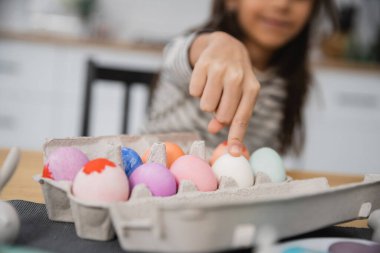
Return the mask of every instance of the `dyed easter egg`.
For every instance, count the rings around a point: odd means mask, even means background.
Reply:
[[[132,188],[139,184],[144,184],[148,187],[151,192],[153,196],[170,196],[176,194],[177,188],[176,181],[174,175],[167,168],[160,164],[156,163],[147,163],[140,166],[131,174],[130,179],[131,186]]]
[[[225,141],[221,143],[215,148],[209,161],[212,166],[216,160],[221,156],[227,153],[228,153],[228,143],[229,142]],[[249,152],[245,145],[243,145],[242,152],[242,153],[247,160],[250,158]]]
[[[45,178],[52,179],[54,180],[51,172],[48,166],[48,164],[45,164],[45,165],[43,169],[42,177]]]
[[[243,156],[235,157],[228,154],[224,154],[216,160],[212,167],[214,173],[220,182],[221,177],[224,176],[234,179],[239,187],[247,187],[252,186],[254,181],[254,177],[252,169],[247,159]]]
[[[193,182],[199,191],[213,191],[217,189],[218,183],[216,178],[211,168],[207,162],[200,158],[196,156],[190,155],[186,155],[179,158],[174,162],[170,168],[170,170],[173,174],[176,179],[178,185],[181,180],[189,180]]]
[[[286,180],[286,176],[285,169],[283,162],[279,154],[274,150],[268,147],[264,147],[257,150],[251,155],[250,162],[252,168],[255,173],[262,172],[266,174],[270,178],[272,182],[281,182]]]
[[[177,146],[177,144],[170,142],[164,142],[166,147],[166,153],[167,167],[170,168],[173,162],[181,156],[185,155],[185,154],[178,144]],[[150,147],[144,154],[142,158],[143,162],[146,163],[149,157],[150,153]]]
[[[124,169],[128,177],[131,175],[134,170],[142,164],[142,161],[140,157],[137,152],[136,153],[133,149],[125,147],[122,147],[121,150],[121,155],[123,166]]]
[[[77,148],[73,147],[62,147],[55,150],[50,154],[46,163],[44,167],[43,173],[43,177],[52,179],[57,181],[62,180],[73,181],[76,175],[80,170],[89,160],[87,156],[83,152]]]
[[[73,183],[72,191],[75,196],[83,200],[103,202],[107,203],[119,201],[126,201],[129,196],[129,184],[128,179],[123,169],[107,159],[99,158],[89,162],[79,171],[74,180]]]

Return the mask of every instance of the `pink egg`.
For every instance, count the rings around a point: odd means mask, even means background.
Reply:
[[[103,202],[108,203],[118,201],[126,201],[129,196],[129,186],[128,179],[123,169],[107,159],[100,158],[88,162],[80,171],[75,178],[73,182],[72,193],[77,197],[84,200]]]
[[[176,181],[173,175],[167,168],[160,164],[156,163],[147,163],[140,166],[135,170],[133,172],[130,177],[130,181],[132,188],[139,184],[144,184],[148,187],[151,192],[153,196],[170,196],[176,194],[177,188]]]
[[[45,165],[44,170],[43,176],[59,181],[60,180],[64,180],[73,181],[76,175],[80,170],[89,160],[87,156],[80,150],[74,147],[61,147],[52,152],[49,157]]]
[[[178,184],[179,184],[181,180],[189,180],[193,182],[199,191],[213,191],[217,189],[218,182],[211,168],[207,162],[202,159],[192,155],[186,155],[177,159],[173,164],[170,169],[175,177]]]

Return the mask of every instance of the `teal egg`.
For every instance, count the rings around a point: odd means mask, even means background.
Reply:
[[[268,147],[264,147],[257,150],[251,155],[250,159],[250,163],[255,175],[259,172],[263,172],[270,178],[272,182],[282,182],[286,180],[286,174],[285,169],[282,158],[280,156],[276,151]]]

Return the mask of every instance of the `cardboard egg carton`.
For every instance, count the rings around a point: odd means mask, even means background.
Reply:
[[[116,162],[120,167],[122,162],[120,154],[120,148],[124,146],[135,149],[141,156],[149,146],[151,150],[148,160],[166,166],[166,152],[165,145],[160,141],[172,141],[179,145],[190,154],[206,159],[205,141],[200,141],[197,135],[181,133],[182,134],[169,134],[138,136],[121,136],[99,137],[90,138],[86,137],[63,139],[55,139],[47,142],[44,146],[44,160],[46,161],[49,156],[56,148],[69,146],[78,148],[88,155],[90,160],[95,158],[104,157]],[[72,194],[71,189],[72,183],[67,181],[56,181],[38,176],[37,179],[41,184],[46,204],[48,215],[50,220],[65,222],[74,222],[77,234],[80,238],[104,241],[114,238],[115,232],[111,222],[111,218],[109,214],[110,205],[88,201],[77,198]],[[168,198],[153,197],[148,188],[140,184],[139,186],[134,188],[128,201],[143,199],[150,197],[155,200]],[[179,186],[178,193],[171,198],[178,199],[182,199],[182,195],[189,192],[198,192],[196,187],[191,181],[182,181]],[[233,179],[224,178],[219,186],[219,190],[233,188],[238,187]],[[270,182],[269,178],[264,174],[260,174],[256,176],[256,184]]]
[[[233,179],[226,177],[221,178],[218,189],[212,192],[199,192],[191,181],[181,181],[177,194],[169,197],[154,197],[145,185],[137,185],[132,191],[129,201],[110,204],[102,204],[79,199],[72,195],[70,183],[62,181],[58,182],[49,179],[39,178],[43,191],[50,220],[74,222],[77,234],[81,238],[104,241],[112,239],[116,234],[122,248],[126,250],[165,252],[203,252],[248,247],[256,243],[256,236],[263,226],[270,226],[274,228],[279,238],[289,237],[346,221],[368,217],[371,212],[380,208],[380,175],[367,175],[363,182],[331,188],[325,178],[316,178],[304,180],[287,180],[281,183],[271,183],[269,177],[260,172],[255,177],[255,185],[245,188],[239,188]],[[45,158],[56,148],[66,146],[75,146],[87,154],[90,159],[105,157],[121,165],[120,146],[134,148],[140,155],[154,143],[149,160],[153,162],[166,163],[165,147],[160,141],[171,141],[180,145],[187,153],[204,158],[205,154],[204,142],[198,140],[198,136],[191,134],[171,134],[165,135],[95,137],[53,140],[49,141],[44,146]]]

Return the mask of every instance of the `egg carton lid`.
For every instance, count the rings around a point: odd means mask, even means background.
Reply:
[[[329,187],[326,178],[317,178],[272,184],[259,184],[246,188],[237,188],[231,178],[222,178],[220,190],[212,192],[198,192],[192,182],[188,181],[181,182],[179,193],[170,197],[152,197],[148,189],[143,185],[138,186],[133,190],[130,201],[107,204],[80,200],[68,192],[71,202],[76,229],[79,237],[87,239],[100,240],[109,240],[113,238],[116,232],[121,245],[126,250],[173,252],[200,252],[237,248],[251,245],[256,243],[253,237],[242,244],[237,243],[232,238],[244,236],[240,230],[245,227],[253,231],[266,224],[271,224],[279,231],[278,238],[282,238],[308,232],[322,227],[354,219],[368,217],[372,210],[380,209],[380,199],[378,193],[380,189],[380,175],[373,174],[366,176],[363,182],[334,187]],[[208,243],[195,246],[188,244],[184,238],[189,238],[193,241],[199,240],[199,233],[209,239]],[[204,231],[209,231],[208,228],[214,228],[213,233],[217,233],[223,237],[229,237],[228,244],[223,243]],[[177,245],[174,240],[182,241],[181,245]],[[142,242],[147,240],[153,243],[147,244]],[[220,232],[221,226],[227,231]],[[285,217],[280,221],[275,217]],[[222,220],[222,225],[217,222]]]
[[[142,155],[154,142],[174,142],[180,146],[186,153],[190,146],[195,140],[199,140],[200,138],[198,134],[193,132],[177,132],[175,133],[147,134],[148,135],[120,135],[108,136],[86,137],[74,137],[55,139],[48,139],[43,146],[43,154],[44,162],[46,162],[47,158],[54,150],[60,147],[74,147],[78,148],[88,156],[90,160],[95,158],[102,157],[109,159],[116,163],[121,163],[121,160],[118,147],[122,146],[126,146],[135,150],[138,154]]]
[[[259,234],[267,225],[274,231],[276,240],[304,233],[335,224],[357,219],[367,218],[374,211],[380,209],[380,175],[367,175],[363,182],[344,185],[336,187],[322,187],[315,191],[304,192],[296,194],[285,194],[279,196],[267,194],[265,187],[271,188],[268,184],[258,185],[251,188],[262,189],[263,196],[253,198],[253,192],[257,195],[260,190],[256,192],[252,189],[252,194],[241,196],[232,200],[227,195],[226,199],[220,198],[213,201],[206,197],[194,198],[187,196],[181,201],[168,198],[162,201],[151,199],[141,199],[144,205],[134,202],[116,203],[111,206],[110,212],[119,241],[123,249],[130,250],[164,252],[209,252],[246,247],[259,244]],[[295,184],[306,185],[311,184],[324,185],[323,179],[310,179],[289,182],[288,185]],[[280,190],[286,189],[286,182],[281,185],[275,185]]]

